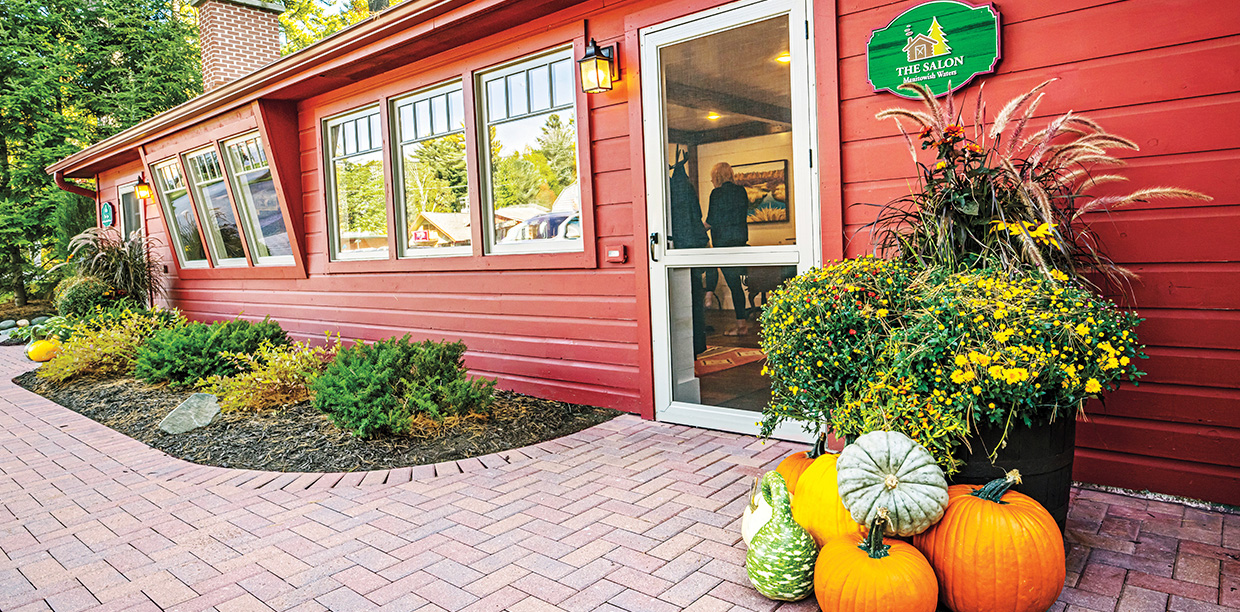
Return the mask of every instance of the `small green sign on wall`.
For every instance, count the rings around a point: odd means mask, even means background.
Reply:
[[[915,82],[927,86],[937,97],[962,88],[975,76],[992,72],[1001,55],[999,15],[991,5],[974,6],[953,0],[936,0],[912,8],[899,15],[887,27],[873,31],[867,49],[868,79],[876,91],[888,91],[899,96],[912,99],[918,97],[913,92],[897,89],[901,84]]]
[[[114,212],[114,205],[110,202],[103,202],[100,211],[100,223],[102,227],[111,227],[113,224],[115,219]]]

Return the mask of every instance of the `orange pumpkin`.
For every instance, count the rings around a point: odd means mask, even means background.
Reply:
[[[821,610],[836,612],[934,612],[937,606],[938,588],[934,571],[921,553],[910,544],[896,540],[884,542],[883,534],[888,514],[886,508],[880,508],[865,537],[858,534],[830,539],[821,549],[814,570],[814,592]]]
[[[836,462],[839,455],[827,453],[815,459],[798,479],[796,492],[792,497],[791,507],[794,520],[808,531],[814,538],[820,547],[828,540],[835,537],[859,534],[863,531],[862,526],[856,523],[840,499],[837,479]]]
[[[795,453],[787,457],[777,466],[776,470],[784,479],[790,494],[795,494],[796,485],[804,471],[809,468],[816,458],[828,453],[826,433],[822,433],[811,450]]]
[[[1043,612],[1055,602],[1063,588],[1066,568],[1062,535],[1050,513],[1029,496],[1008,489],[1021,481],[1019,472],[1014,471],[981,487],[974,485],[953,485],[948,489],[949,503],[943,518],[928,530],[914,537],[913,544],[925,554],[939,579],[942,603],[956,612]]]

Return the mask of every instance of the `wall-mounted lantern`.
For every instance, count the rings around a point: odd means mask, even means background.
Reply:
[[[140,173],[134,192],[136,197],[141,200],[149,200],[152,196],[152,192],[151,185],[145,181],[144,175]]]
[[[618,48],[618,43],[600,48],[592,37],[585,49],[584,55],[578,62],[581,75],[581,83],[583,92],[589,94],[606,92],[613,88],[613,82],[619,80],[619,73],[616,60]]]

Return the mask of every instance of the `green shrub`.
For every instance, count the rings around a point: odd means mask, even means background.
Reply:
[[[412,417],[423,416],[438,419],[472,413],[486,413],[493,400],[494,381],[483,379],[468,380],[463,362],[465,344],[428,341],[414,343],[407,334],[404,338],[387,339],[370,345],[360,344],[340,351],[336,358],[312,384],[315,407],[327,413],[337,425],[365,437],[385,432],[396,434],[409,433]]]
[[[207,324],[193,323],[180,328],[166,330],[156,334],[139,350],[134,371],[134,376],[152,383],[168,382],[175,386],[193,385],[196,381],[214,376],[231,376],[241,371],[241,366],[227,354],[254,353],[266,342],[278,346],[286,345],[288,340],[284,330],[275,322],[266,319],[259,323],[237,320]]]
[[[98,307],[108,309],[118,305],[117,303],[123,296],[106,283],[94,277],[81,277],[68,280],[57,288],[56,307],[60,315],[83,316],[93,311]]]
[[[76,377],[105,378],[126,375],[131,371],[139,349],[151,336],[162,330],[175,329],[185,325],[186,321],[177,311],[158,308],[149,310],[124,308],[106,311],[106,315],[79,321],[70,327],[68,339],[56,356],[37,370],[40,377],[58,382],[63,382]]]
[[[213,376],[199,381],[196,386],[204,392],[215,394],[223,411],[258,411],[288,406],[309,400],[311,396],[310,384],[323,370],[340,348],[339,336],[333,340],[328,333],[328,345],[313,347],[304,342],[297,342],[284,346],[264,342],[254,354],[240,353],[228,354],[244,371],[232,376]]]

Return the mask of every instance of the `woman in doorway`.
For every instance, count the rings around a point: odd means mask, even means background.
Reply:
[[[725,247],[748,246],[748,215],[749,199],[746,189],[733,182],[733,170],[727,162],[720,162],[712,168],[711,176],[714,187],[710,194],[706,225],[711,231],[712,247]],[[724,335],[739,336],[749,334],[748,301],[740,278],[746,273],[743,267],[724,267],[721,271],[730,290],[736,318],[736,326],[726,331]],[[706,289],[713,290],[713,286]]]

